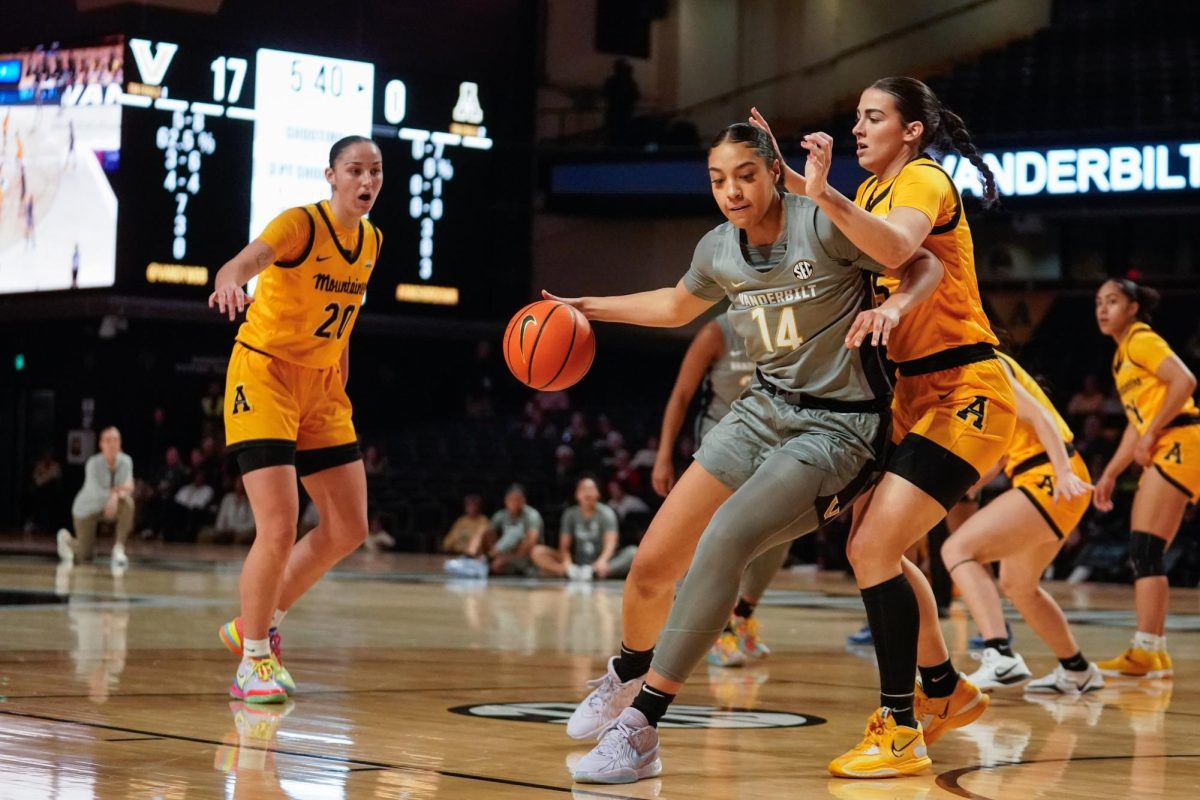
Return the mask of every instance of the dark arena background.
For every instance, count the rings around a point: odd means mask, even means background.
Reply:
[[[43,0],[5,5],[0,31],[0,557],[0,798],[285,798],[732,797],[947,798],[1200,796],[1200,751],[1189,735],[1200,711],[1200,520],[1189,504],[1162,559],[1171,604],[1164,627],[1174,673],[1109,677],[1101,690],[1067,697],[997,688],[985,715],[931,746],[932,767],[915,776],[863,782],[830,777],[825,765],[858,738],[877,691],[876,655],[847,553],[850,513],[795,541],[754,616],[771,655],[734,668],[704,663],[662,721],[662,775],[621,786],[575,783],[571,771],[595,742],[567,739],[563,725],[622,642],[623,582],[571,563],[567,578],[533,564],[514,576],[474,557],[495,538],[515,483],[543,522],[530,542],[556,553],[581,481],[589,477],[619,520],[617,549],[639,545],[661,505],[654,465],[676,476],[691,464],[708,390],[695,391],[674,445],[660,451],[662,418],[690,341],[727,303],[678,329],[595,322],[596,359],[581,381],[563,392],[533,392],[504,364],[505,325],[544,290],[571,299],[674,287],[704,234],[723,221],[705,165],[716,132],[761,109],[791,166],[804,168],[803,136],[825,130],[835,142],[830,182],[849,197],[863,180],[852,133],[860,91],[884,75],[914,75],[964,120],[998,184],[1000,204],[984,209],[975,167],[957,153],[935,153],[969,216],[982,303],[1007,348],[1038,381],[1073,433],[1073,447],[1096,480],[1117,451],[1130,416],[1112,380],[1114,341],[1096,327],[1097,290],[1125,278],[1162,294],[1151,323],[1191,374],[1200,363],[1200,9],[1166,0],[924,0],[900,4],[731,0],[357,0],[347,3],[261,0]],[[217,272],[285,208],[326,199],[329,144],[351,133],[375,139],[385,180],[369,218],[386,236],[354,328],[347,388],[366,473],[367,535],[288,614],[283,651],[300,690],[284,704],[256,704],[228,696],[236,663],[216,634],[239,610],[239,576],[256,534],[237,459],[226,453],[226,376],[237,325],[207,306]],[[1131,516],[1142,470],[1136,464],[1116,477],[1112,512],[1089,509],[1044,569],[1042,587],[1060,604],[1083,653],[1096,661],[1120,654],[1141,622],[1130,559]],[[114,558],[114,519],[99,520],[95,558],[62,558],[58,530],[78,528],[72,509],[105,430],[115,425],[133,468],[131,532]],[[941,524],[909,552],[931,581],[953,664],[966,676],[982,668],[979,630],[938,552],[949,531]],[[1056,668],[1055,656],[1006,599],[1012,642],[1037,677]],[[316,502],[298,487],[298,541],[320,525]],[[1010,488],[1003,474],[980,490],[983,508]]]

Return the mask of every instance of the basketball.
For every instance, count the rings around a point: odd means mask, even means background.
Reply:
[[[503,345],[505,360],[511,373],[525,385],[540,391],[557,391],[574,385],[586,374],[592,363],[595,352],[595,343],[591,327],[584,315],[570,305],[551,300],[540,300],[527,305],[513,316],[505,331]]]

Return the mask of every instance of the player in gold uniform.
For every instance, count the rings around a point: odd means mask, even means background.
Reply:
[[[284,702],[295,686],[280,662],[278,626],[287,610],[330,568],[364,541],[367,535],[366,480],[345,386],[348,376],[348,341],[382,245],[382,233],[366,218],[383,184],[382,159],[377,145],[365,137],[351,136],[334,143],[325,175],[333,190],[330,200],[284,211],[260,235],[218,271],[209,304],[232,319],[245,308],[247,320],[240,326],[228,366],[225,397],[225,426],[229,453],[236,456],[256,521],[256,537],[244,563],[240,584],[242,615],[221,628],[221,638],[242,660],[229,692],[248,702]],[[297,544],[298,493],[297,474],[320,514],[320,524]],[[256,274],[259,282],[252,299],[241,288]]]
[[[1006,450],[1016,423],[1015,396],[993,349],[997,342],[982,306],[975,273],[971,235],[955,184],[925,150],[931,147],[957,150],[979,169],[987,202],[996,200],[995,182],[959,117],[946,109],[928,87],[913,78],[895,77],[878,80],[861,94],[854,131],[859,165],[871,173],[852,201],[827,184],[833,141],[826,133],[809,134],[802,143],[807,152],[804,176],[789,168],[785,172],[788,189],[811,197],[855,245],[889,268],[905,262],[918,247],[924,247],[941,260],[946,272],[936,292],[893,332],[887,351],[900,370],[893,401],[893,451],[879,484],[857,506],[847,551],[866,609],[881,672],[880,708],[873,714],[861,743],[829,764],[832,775],[854,778],[912,774],[930,765],[926,747],[947,731],[975,721],[987,708],[988,698],[954,669],[938,623],[936,602],[927,578],[903,556],[906,550],[934,527]],[[754,109],[750,122],[766,128],[766,122]],[[913,673],[919,665],[922,681],[914,693]],[[878,281],[883,294],[891,290],[891,280]]]
[[[1144,468],[1131,511],[1130,559],[1134,575],[1137,628],[1131,646],[1121,656],[1098,663],[1105,675],[1143,678],[1172,677],[1174,667],[1166,650],[1164,625],[1168,606],[1168,584],[1162,555],[1175,536],[1187,505],[1200,499],[1200,413],[1192,397],[1197,385],[1195,376],[1147,322],[1160,297],[1155,291],[1123,279],[1104,282],[1096,296],[1096,314],[1100,331],[1118,343],[1112,366],[1115,384],[1129,422],[1117,450],[1097,482],[1092,504],[1105,513],[1113,508],[1112,493],[1115,481],[1133,461]]]
[[[1053,650],[1060,663],[1052,673],[1029,683],[1024,690],[1076,695],[1100,689],[1105,685],[1097,667],[1085,660],[1061,610],[1052,597],[1039,587],[1040,576],[1054,559],[1068,534],[1077,526],[1089,507],[1091,488],[1087,466],[1072,444],[1073,434],[1036,381],[1013,358],[1001,353],[999,359],[1009,372],[1017,403],[1018,425],[1005,457],[982,477],[977,487],[991,480],[1002,469],[1012,480],[1012,488],[967,519],[942,546],[941,554],[985,640],[981,665],[968,679],[984,691],[1026,682],[1033,677],[1022,657],[1011,649],[1000,601],[987,564],[1000,561],[1000,585],[1034,631]]]

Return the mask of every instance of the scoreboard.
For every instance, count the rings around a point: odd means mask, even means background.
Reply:
[[[408,77],[353,59],[265,48],[243,49],[200,43],[131,38],[127,41],[121,157],[122,207],[117,260],[126,270],[122,283],[149,282],[166,293],[193,294],[210,285],[216,270],[286,208],[328,198],[330,189],[323,175],[331,143],[349,134],[372,136],[379,143],[384,162],[384,187],[370,217],[386,234],[386,248],[367,295],[370,306],[411,310],[430,304],[455,306],[486,315],[489,293],[479,273],[487,245],[495,173],[493,143],[489,135],[488,85],[463,77]]]

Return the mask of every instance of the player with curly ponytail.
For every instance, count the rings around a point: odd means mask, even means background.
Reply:
[[[852,778],[913,774],[930,765],[926,748],[949,730],[971,723],[985,711],[989,698],[954,669],[938,624],[936,602],[926,577],[902,554],[934,527],[1006,450],[1016,425],[1016,397],[994,350],[997,340],[984,311],[976,278],[971,235],[957,187],[930,153],[955,149],[979,168],[987,203],[996,200],[995,182],[959,116],[947,110],[925,84],[910,77],[890,77],[877,81],[861,94],[854,131],[858,164],[871,173],[851,201],[828,184],[833,139],[825,133],[810,134],[801,142],[808,155],[803,174],[784,168],[788,190],[808,195],[853,243],[884,265],[902,263],[920,246],[940,258],[946,271],[935,294],[916,308],[894,333],[887,350],[899,370],[893,405],[892,452],[886,470],[873,492],[857,505],[847,552],[867,610],[880,670],[880,707],[873,715],[861,743],[829,764],[831,774]],[[750,122],[769,132],[765,119],[753,109]],[[890,279],[877,281],[884,296],[892,289]],[[922,681],[914,693],[913,677],[918,667]]]

